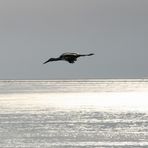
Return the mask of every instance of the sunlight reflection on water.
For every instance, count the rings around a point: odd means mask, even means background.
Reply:
[[[86,109],[105,110],[124,111],[124,110],[131,111],[133,110],[138,111],[148,111],[148,93],[146,92],[122,92],[114,93],[116,92],[110,93],[112,92],[108,93],[52,93],[48,94],[50,93],[35,94],[37,93],[29,94],[10,94],[0,95],[0,107],[3,108],[12,108],[16,109],[33,108],[45,109],[46,108],[54,108],[58,109],[58,108],[71,110],[80,109]]]
[[[148,136],[148,81],[146,80],[117,80],[81,81],[55,81],[0,81],[0,147],[4,148],[7,147],[23,147],[28,148],[32,147],[39,148],[78,148],[82,147],[89,148],[129,148],[138,147],[148,148],[148,141],[147,143]]]

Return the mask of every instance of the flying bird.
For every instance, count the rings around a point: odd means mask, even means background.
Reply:
[[[48,63],[49,62],[56,61],[60,61],[61,60],[66,61],[72,64],[73,63],[78,60],[77,59],[77,58],[86,56],[90,56],[94,55],[94,53],[86,54],[71,53],[70,53],[64,53],[57,58],[51,58],[43,63],[44,64]]]

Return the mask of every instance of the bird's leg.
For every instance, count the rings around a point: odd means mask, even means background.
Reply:
[[[87,54],[79,55],[79,57],[86,56],[91,56],[95,54],[93,53],[89,53],[91,54]]]

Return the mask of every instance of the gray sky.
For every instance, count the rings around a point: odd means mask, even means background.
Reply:
[[[0,0],[0,52],[1,50],[0,59],[0,79],[68,79],[79,78],[77,79],[86,78],[144,78],[148,77],[148,66],[147,68],[148,60],[148,0]],[[45,65],[41,64],[50,57],[58,57],[62,52],[95,53],[95,56],[79,59],[75,64],[71,64],[62,61],[60,62],[50,63]]]

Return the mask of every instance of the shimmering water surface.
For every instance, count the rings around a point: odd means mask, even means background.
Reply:
[[[126,80],[108,80],[67,80],[37,81],[0,81],[0,147],[3,148],[9,147],[13,148],[17,147],[32,148],[115,148],[140,148],[138,147],[147,148],[148,146],[148,79]]]

